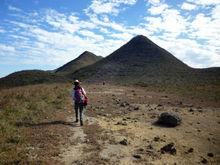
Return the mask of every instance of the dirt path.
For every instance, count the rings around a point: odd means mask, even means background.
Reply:
[[[73,123],[72,127],[69,128],[69,131],[73,133],[71,134],[73,135],[69,136],[69,143],[72,145],[68,146],[67,146],[64,144],[61,149],[61,154],[58,156],[61,158],[61,162],[62,162],[67,165],[78,164],[84,164],[84,162],[91,157],[91,153],[95,153],[92,149],[91,151],[92,147],[89,143],[91,139],[91,138],[88,137],[89,135],[85,133],[85,127],[96,125],[97,125],[97,122],[95,118],[91,117],[85,117],[85,121],[87,126],[82,127],[79,123]],[[67,122],[71,122],[75,120],[73,117],[68,117],[67,120]],[[91,141],[93,145],[94,142],[95,141]]]
[[[69,128],[69,131],[73,132],[72,136],[69,137],[69,140],[71,145],[66,147],[65,145],[64,148],[61,149],[61,154],[59,155],[62,159],[62,163],[63,162],[68,165],[72,164],[72,162],[82,159],[83,150],[82,150],[85,146],[84,142],[85,140],[85,136],[86,136],[83,131],[82,127],[81,127],[77,124],[74,123],[73,127]],[[67,122],[69,122],[74,121],[73,117],[69,117],[67,120]]]
[[[157,103],[146,103],[143,99],[155,97],[149,93],[142,93],[138,96],[131,92],[126,93],[127,91],[122,88],[116,90],[108,88],[102,90],[92,88],[90,92],[90,97],[93,104],[89,106],[86,115],[86,121],[84,126],[80,127],[78,123],[69,128],[72,134],[69,138],[70,146],[63,145],[61,154],[59,156],[64,164],[70,165],[74,164],[91,165],[97,164],[116,165],[158,164],[218,164],[220,161],[220,153],[219,147],[220,145],[219,128],[220,108],[189,107],[183,103],[179,106],[175,105],[178,100],[173,101],[175,104],[170,103],[166,105],[164,101],[170,102],[169,96],[160,96],[162,105]],[[153,124],[156,120],[160,113],[166,111],[178,114],[183,118],[183,122],[180,126],[173,128],[158,127]],[[170,143],[174,143],[177,154],[161,153],[161,148]],[[75,121],[71,116],[67,121]]]

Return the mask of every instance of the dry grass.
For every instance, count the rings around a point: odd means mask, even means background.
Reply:
[[[61,110],[65,107],[66,101],[68,101],[67,97],[69,97],[68,85],[60,84],[55,84],[53,85],[37,85],[22,87],[14,88],[5,90],[1,90],[0,97],[0,164],[6,164],[10,163],[15,164],[27,160],[27,146],[29,146],[30,136],[28,125],[33,125],[40,122],[53,118]]]

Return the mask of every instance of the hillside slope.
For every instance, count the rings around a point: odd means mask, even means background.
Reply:
[[[81,68],[92,64],[96,62],[102,58],[102,57],[94,55],[93,53],[86,51],[85,52],[75,59],[71,61],[59,68],[54,71],[33,70],[27,70],[15,72],[5,77],[1,78],[0,79],[0,88],[8,88],[12,87],[28,85],[35,84],[62,82],[67,82],[72,80],[70,75],[69,77],[69,73],[70,74]]]
[[[126,44],[108,56],[104,59],[90,66],[78,71],[72,75],[76,77],[81,77],[88,78],[92,81],[102,81],[119,82],[134,83],[138,83],[139,81],[152,83],[159,82],[164,82],[168,77],[171,81],[186,74],[192,71],[192,68],[189,67],[176,58],[171,54],[165,50],[161,48],[144,36],[140,35],[133,38]]]
[[[75,72],[77,70],[87,66],[95,63],[101,59],[103,58],[101,56],[97,56],[94,54],[88,51],[83,52],[80,56],[73,60],[65,64],[57,69],[56,68],[56,73],[68,74],[71,73]]]
[[[8,88],[12,87],[28,85],[33,84],[49,83],[58,82],[67,82],[68,80],[69,79],[61,75],[58,75],[54,73],[48,71],[36,70],[26,70],[24,71],[15,72],[7,76],[0,79],[0,88]]]

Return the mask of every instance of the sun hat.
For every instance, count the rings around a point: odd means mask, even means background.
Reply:
[[[75,80],[74,83],[80,83],[80,81],[79,80]]]
[[[80,85],[80,81],[78,80],[74,80],[74,83],[72,84],[76,85]]]

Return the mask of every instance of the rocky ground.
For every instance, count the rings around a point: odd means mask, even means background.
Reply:
[[[61,152],[56,159],[65,164],[111,164],[113,165],[118,164],[122,165],[137,164],[220,164],[220,132],[219,128],[220,120],[220,108],[203,101],[190,98],[183,98],[156,92],[150,92],[143,88],[136,88],[108,86],[84,86],[87,90],[90,102],[85,113],[85,124],[82,128],[78,124],[72,123],[68,130],[73,134],[69,138],[68,144],[61,145]],[[176,127],[168,127],[156,124],[157,119],[162,112],[173,112],[182,118],[182,123]],[[66,121],[73,123],[74,119],[70,104]]]
[[[1,91],[0,108],[1,121],[0,126],[0,164],[45,164],[90,165],[97,165],[102,164],[110,165],[153,164],[157,165],[164,164],[181,164],[185,165],[194,164],[220,164],[220,102],[213,102],[208,99],[199,99],[195,97],[182,97],[172,94],[168,94],[161,91],[138,87],[128,87],[104,85],[83,85],[88,94],[89,102],[85,112],[85,124],[81,127],[78,123],[74,123],[75,117],[73,110],[73,104],[70,96],[71,84],[55,84],[53,85],[40,85],[17,88]],[[175,127],[169,127],[155,123],[162,112],[171,112],[181,117],[182,123]]]

